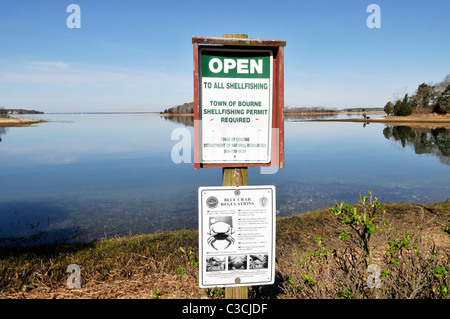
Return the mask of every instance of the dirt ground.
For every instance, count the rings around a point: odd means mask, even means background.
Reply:
[[[0,293],[0,299],[156,299],[160,298],[169,299],[208,299],[205,289],[200,289],[195,279],[191,276],[187,276],[161,273],[146,277],[145,278],[116,280],[111,282],[92,282],[80,288],[71,288],[66,287],[55,289],[47,287],[30,287],[28,292],[26,287],[20,292],[6,293],[4,292]]]

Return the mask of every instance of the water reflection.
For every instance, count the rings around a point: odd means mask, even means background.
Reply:
[[[337,119],[338,115],[285,115],[285,120],[290,122],[294,122],[310,120],[333,119]],[[192,116],[182,116],[174,115],[172,116],[162,116],[165,120],[181,124],[192,127],[194,126],[194,117]]]
[[[445,127],[431,128],[416,128],[408,126],[394,126],[388,125],[383,129],[383,134],[386,139],[393,140],[401,144],[403,148],[410,147],[414,150],[416,154],[431,154],[439,158],[442,163],[450,166],[450,146],[449,131]]]
[[[169,121],[182,124],[186,126],[194,127],[194,116],[163,116],[163,118]]]
[[[338,114],[309,114],[301,115],[285,114],[285,120],[288,121],[294,122],[298,121],[311,120],[330,119],[336,119],[338,118]]]
[[[6,129],[4,127],[0,127],[0,135],[5,134],[6,134]],[[2,142],[2,138],[0,136],[0,142]]]
[[[0,134],[8,133],[0,148],[0,246],[23,244],[84,241],[134,234],[151,233],[198,227],[198,187],[222,184],[220,168],[194,169],[192,162],[176,164],[171,159],[172,148],[178,142],[171,139],[173,129],[185,126],[193,136],[193,116],[160,117],[131,114],[46,114],[47,123],[29,127],[0,128]],[[385,202],[409,202],[430,203],[445,200],[450,192],[449,147],[448,130],[435,128],[427,130],[405,127],[385,126],[381,124],[354,123],[334,121],[310,121],[310,117],[302,121],[285,119],[285,167],[274,174],[263,174],[259,167],[249,168],[250,185],[275,185],[277,189],[277,216],[288,216],[333,205],[335,200],[351,203],[357,202],[359,195],[371,190]],[[434,156],[418,156],[413,152],[401,152],[401,145],[415,148],[417,154],[428,153]],[[444,166],[434,158],[439,155]],[[348,117],[341,114],[337,118]]]
[[[328,120],[348,118],[359,118],[362,116],[358,114],[357,115],[353,114],[309,114],[305,115],[295,114],[285,114],[285,121],[290,122],[295,122],[317,120]],[[194,125],[194,116],[174,115],[170,116],[162,116],[165,120],[177,123],[184,124],[182,125],[193,127]],[[364,127],[370,123],[368,122],[364,123]],[[370,118],[369,116],[365,118]]]

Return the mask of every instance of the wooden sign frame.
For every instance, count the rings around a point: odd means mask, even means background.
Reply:
[[[194,76],[194,168],[197,169],[208,167],[234,167],[265,166],[271,166],[280,168],[284,168],[284,49],[286,42],[282,40],[254,39],[243,38],[213,37],[192,37],[193,48]],[[224,50],[235,49],[242,49],[259,51],[264,50],[271,50],[273,58],[272,81],[272,133],[271,140],[272,142],[270,163],[253,163],[249,162],[241,163],[202,163],[200,157],[200,152],[201,134],[199,125],[201,116],[200,103],[200,91],[199,56],[200,48],[211,47],[217,50],[223,48]]]

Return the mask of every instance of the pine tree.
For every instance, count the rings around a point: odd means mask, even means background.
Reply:
[[[445,114],[450,110],[450,83],[445,89],[439,96],[435,105],[433,111],[438,113]]]
[[[394,115],[401,116],[408,116],[412,114],[412,107],[408,94],[405,94],[403,100],[397,100],[393,108]]]
[[[390,102],[387,102],[384,108],[384,112],[388,115],[394,114],[393,113],[393,106],[392,102],[388,101]]]

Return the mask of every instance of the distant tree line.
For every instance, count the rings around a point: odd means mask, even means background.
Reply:
[[[335,109],[329,109],[321,106],[309,107],[293,107],[287,106],[284,108],[284,112],[288,114],[291,113],[329,113],[333,114],[339,112]]]
[[[321,106],[309,107],[294,107],[286,106],[284,109],[285,113],[308,113],[335,114],[339,110],[326,108]],[[194,103],[190,101],[189,103],[185,103],[181,105],[171,107],[159,113],[161,114],[194,114],[194,108],[193,110]]]
[[[182,105],[175,106],[164,110],[163,112],[160,112],[160,114],[192,114],[194,113],[193,104],[195,103],[191,102],[188,102],[190,103],[185,103]]]
[[[368,108],[362,108],[359,107],[355,108],[351,108],[341,109],[342,112],[370,112],[368,111],[374,112],[383,111],[383,108],[372,107]]]
[[[450,73],[444,79],[444,80],[435,84],[429,84],[423,83],[419,85],[414,95],[409,96],[406,93],[403,98],[400,98],[393,102],[391,101],[387,102],[383,109],[387,115],[406,116],[410,115],[413,113],[430,113],[447,114],[450,110]]]
[[[16,114],[43,114],[43,112],[34,110],[20,109],[13,109],[5,108],[0,106],[0,117],[8,117],[9,115]]]

